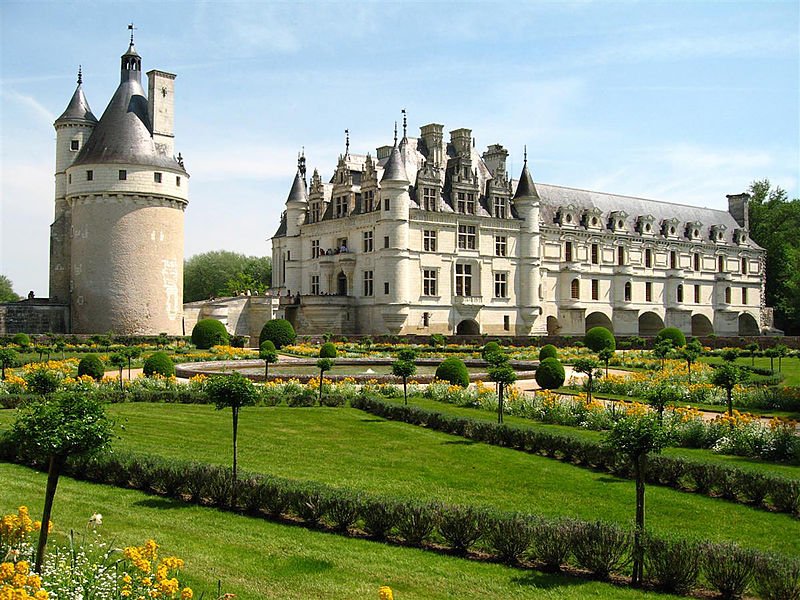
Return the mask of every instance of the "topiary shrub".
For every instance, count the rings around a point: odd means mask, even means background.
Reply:
[[[164,351],[158,351],[149,356],[144,362],[143,371],[144,375],[149,377],[155,374],[158,374],[167,377],[175,375],[175,368],[172,359]]]
[[[229,342],[229,335],[223,323],[215,319],[207,318],[197,322],[192,331],[191,338],[193,344],[199,349],[208,349],[216,345],[227,345]]]
[[[494,353],[502,352],[501,346],[495,341],[490,341],[484,345],[481,351],[481,356],[485,362],[487,357],[488,356]]]
[[[275,346],[277,350],[284,346],[294,344],[296,337],[295,331],[291,323],[284,319],[274,319],[266,322],[259,336],[259,347],[264,341],[271,340]]]
[[[456,357],[449,357],[442,362],[437,368],[435,373],[435,377],[440,380],[447,381],[454,385],[458,385],[465,388],[469,385],[469,373],[466,366],[462,360]]]
[[[30,338],[27,334],[23,333],[17,333],[11,338],[11,342],[23,348],[27,348],[31,342]]]
[[[80,360],[78,367],[78,376],[87,375],[98,381],[102,379],[105,371],[104,366],[97,354],[88,354]]]
[[[550,357],[541,361],[539,366],[536,371],[535,378],[539,386],[543,389],[556,389],[562,386],[565,380],[565,370],[562,364],[555,358]]]
[[[667,339],[671,340],[674,348],[678,348],[686,345],[686,339],[684,334],[680,329],[673,327],[663,328],[657,335],[656,338],[656,342]]]
[[[613,333],[605,327],[598,326],[590,329],[586,334],[584,340],[585,346],[594,352],[599,352],[604,349],[608,348],[612,351],[616,349],[616,343]]]
[[[320,348],[319,354],[319,358],[336,358],[337,354],[337,350],[335,345],[331,342],[325,342]]]
[[[539,356],[539,360],[542,361],[548,358],[558,359],[558,352],[556,347],[551,344],[547,344],[540,349]]]

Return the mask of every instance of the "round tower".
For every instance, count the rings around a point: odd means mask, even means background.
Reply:
[[[527,165],[527,151],[526,149],[523,168],[514,196],[513,202],[519,216],[524,220],[520,238],[520,307],[521,315],[528,329],[522,334],[528,334],[540,328],[535,328],[537,317],[541,314],[540,275],[540,199]]]
[[[71,259],[70,306],[72,329],[74,333],[112,332],[120,334],[182,334],[184,211],[188,203],[188,177],[181,158],[172,156],[172,128],[174,75],[157,70],[149,73],[151,93],[147,99],[141,81],[141,58],[136,51],[132,36],[130,46],[121,59],[120,83],[108,106],[88,139],[67,171],[66,202],[71,212]]]

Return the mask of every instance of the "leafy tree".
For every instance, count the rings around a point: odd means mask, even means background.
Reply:
[[[605,363],[605,376],[608,377],[609,362],[614,356],[614,350],[607,347],[602,349],[598,353],[598,358]]]
[[[319,351],[318,358],[330,358],[334,359],[337,355],[337,351],[336,346],[331,342],[329,341],[322,344]]]
[[[36,369],[26,377],[29,391],[40,396],[48,396],[56,391],[60,384],[60,378],[55,372],[48,369]]]
[[[88,375],[97,381],[100,381],[104,375],[105,369],[102,361],[97,354],[90,353],[85,355],[79,362],[77,372],[79,376]]]
[[[442,361],[437,368],[435,372],[435,378],[443,381],[447,381],[454,385],[458,385],[464,388],[469,387],[469,372],[463,361],[457,357],[451,356]]]
[[[486,343],[481,350],[481,356],[485,362],[487,356],[493,353],[502,352],[500,345],[495,341],[491,341]]]
[[[131,380],[131,364],[132,360],[138,359],[142,353],[142,348],[138,346],[129,346],[124,348],[121,352],[127,358],[128,379]]]
[[[334,363],[333,359],[329,358],[319,358],[316,363],[316,366],[320,369],[319,384],[319,403],[321,404],[322,400],[323,378],[324,373],[332,369]]]
[[[775,346],[775,351],[777,355],[779,366],[778,364],[778,368],[779,372],[782,372],[782,358],[788,355],[789,351],[788,347],[783,344],[779,344]]]
[[[22,299],[20,296],[13,291],[13,285],[10,279],[4,275],[0,275],[0,303],[16,302]]]
[[[724,363],[714,369],[711,378],[711,382],[718,387],[725,389],[727,397],[727,411],[729,416],[732,416],[732,392],[734,387],[739,383],[746,381],[750,374],[740,367],[732,363]]]
[[[754,366],[754,362],[756,354],[760,349],[760,347],[758,343],[753,342],[746,345],[744,350],[748,351],[751,358],[751,366]]]
[[[64,353],[66,346],[66,341],[60,337],[56,337],[53,342],[53,351],[61,353],[61,360],[64,360]]]
[[[220,296],[249,289],[253,292],[262,293],[268,289],[271,283],[271,258],[250,256],[227,251],[212,251],[193,256],[186,260],[184,267],[184,300],[188,302],[207,299],[213,296]]]
[[[265,361],[265,372],[264,381],[268,381],[268,373],[269,365],[278,362],[278,354],[273,343],[269,340],[267,340],[259,347],[259,358]]]
[[[675,348],[680,348],[686,344],[685,334],[679,329],[674,327],[668,327],[661,330],[656,337],[656,342],[665,339],[671,340]]]
[[[20,408],[11,431],[12,440],[25,453],[48,461],[48,475],[41,529],[36,553],[35,570],[40,574],[48,535],[48,527],[60,474],[66,461],[69,456],[89,454],[100,450],[109,444],[112,434],[112,424],[105,415],[103,406],[94,394],[66,392],[48,398],[29,402]]]
[[[735,363],[739,356],[739,350],[735,348],[731,348],[724,350],[721,354],[722,359],[726,362]]]
[[[647,388],[644,395],[649,404],[657,410],[659,424],[663,424],[663,414],[665,409],[669,404],[673,404],[681,401],[684,397],[682,388],[674,384],[670,384],[665,382],[661,382]]]
[[[241,373],[235,372],[229,375],[212,376],[206,385],[206,392],[210,400],[214,403],[217,410],[231,408],[232,415],[233,466],[232,464],[233,488],[232,506],[236,501],[237,461],[238,424],[240,410],[244,407],[255,405],[257,398],[257,392],[252,382]]]
[[[602,349],[607,348],[611,349],[612,351],[616,349],[616,342],[613,333],[608,329],[601,326],[590,328],[590,330],[585,334],[584,342],[586,346],[594,352],[600,352]]]
[[[296,339],[296,333],[292,325],[288,320],[282,319],[272,319],[265,323],[259,335],[259,345],[268,340],[272,341],[277,350],[285,346],[294,344]]]
[[[642,585],[643,577],[643,541],[645,522],[645,479],[647,458],[650,453],[658,453],[669,443],[669,437],[657,419],[651,414],[637,416],[626,416],[616,422],[606,436],[605,442],[612,450],[628,457],[633,464],[636,483],[636,516],[634,536],[633,567],[632,582],[634,586]]]
[[[587,400],[592,401],[593,383],[595,373],[599,366],[599,364],[595,359],[589,358],[578,358],[573,365],[573,370],[576,372],[585,374],[587,377]]]
[[[408,347],[406,348],[401,348],[397,354],[398,359],[406,361],[412,361],[410,362],[416,361],[418,355],[417,350],[413,348]]]
[[[673,340],[666,338],[658,341],[655,344],[652,351],[654,356],[655,356],[661,360],[661,369],[665,369],[665,360],[671,355],[673,348]]]
[[[407,396],[407,379],[415,374],[417,369],[416,365],[413,361],[398,359],[392,363],[392,373],[394,376],[401,377],[403,382],[404,404],[408,405]]]
[[[778,355],[778,351],[774,348],[769,348],[764,351],[764,355],[770,359],[770,369],[774,374],[774,360]]]
[[[692,364],[702,355],[703,351],[701,343],[696,339],[692,339],[682,348],[678,352],[680,357],[687,362],[688,382],[691,386],[691,374]]]
[[[505,387],[509,385],[513,385],[517,378],[514,368],[509,365],[507,361],[505,361],[493,366],[488,369],[489,378],[497,384],[498,394],[498,423],[503,423],[503,415],[504,393]]]
[[[230,338],[225,326],[221,321],[211,318],[206,318],[198,321],[194,326],[192,330],[191,337],[192,343],[199,349],[209,349],[216,345],[224,345],[229,343]]]
[[[128,360],[125,354],[121,352],[113,353],[109,358],[109,364],[114,367],[118,368],[119,374],[119,382],[120,390],[124,389],[123,388],[123,370],[126,365]]]
[[[0,348],[0,378],[5,381],[5,374],[6,368],[12,367],[16,364],[18,356],[17,352],[11,348]]]
[[[540,388],[545,389],[556,389],[562,386],[565,380],[565,371],[563,365],[554,357],[548,357],[540,361],[535,374],[535,379]]]
[[[145,376],[150,377],[157,374],[166,377],[174,376],[176,372],[173,360],[165,351],[156,351],[145,359],[143,365],[143,372]]]

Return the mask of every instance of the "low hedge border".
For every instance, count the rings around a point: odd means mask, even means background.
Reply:
[[[388,402],[362,393],[351,402],[352,407],[389,420],[400,421],[485,443],[537,454],[628,478],[633,478],[633,468],[628,460],[598,442],[521,427],[450,415],[414,406]],[[689,491],[800,516],[800,480],[792,479],[718,464],[693,461],[678,457],[652,455],[648,461],[646,478],[649,483],[663,485],[684,491]]]
[[[63,473],[77,479],[147,492],[199,505],[205,505],[275,520],[301,522],[304,526],[349,535],[368,536],[376,540],[437,551],[446,550],[466,558],[491,558],[519,568],[535,568],[548,572],[560,571],[565,567],[595,579],[629,582],[633,537],[632,530],[610,523],[495,511],[477,507],[383,497],[309,481],[301,481],[260,474],[243,474],[235,484],[229,467],[125,453],[109,453],[100,456],[68,460]],[[700,580],[722,594],[734,587],[741,593],[750,588],[764,599],[794,597],[800,593],[800,560],[746,549],[732,543],[697,542],[674,537],[664,538],[647,534],[643,544],[647,580],[655,589],[682,594],[692,593]],[[0,458],[46,471],[46,462],[19,456],[9,442],[0,439]]]

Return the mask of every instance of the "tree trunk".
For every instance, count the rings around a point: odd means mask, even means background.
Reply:
[[[691,385],[691,362],[687,361],[687,363],[688,369],[687,367],[688,373],[688,384]]]
[[[235,509],[236,503],[237,473],[237,445],[238,423],[238,407],[234,406],[232,408],[233,436],[233,466],[232,470],[233,474],[233,483],[232,490],[231,507]]]
[[[403,378],[404,402],[405,406],[406,405],[408,404],[407,397],[407,380],[405,376]]]
[[[323,376],[324,371],[320,370],[319,389],[319,403],[321,407],[322,396]]]
[[[636,482],[636,518],[634,534],[633,563],[633,570],[632,585],[637,586],[641,585],[643,580],[643,555],[642,538],[644,533],[645,513],[645,467],[646,455],[642,455],[635,458],[634,462]]]
[[[498,386],[499,390],[498,395],[498,423],[502,425],[503,419],[503,400],[504,402],[503,393],[503,384],[498,382]]]
[[[45,551],[49,530],[52,508],[61,470],[65,461],[65,457],[61,456],[51,455],[49,461],[48,475],[44,507],[42,517],[42,523],[37,548],[34,571],[40,574],[44,558]]]
[[[588,374],[587,375],[588,379],[587,394],[587,402],[591,402],[592,398],[593,378],[592,374],[590,373]]]
[[[732,388],[726,388],[727,396],[727,400],[728,416],[732,418]]]
[[[268,377],[268,366],[269,364],[267,360],[265,358],[265,375],[264,380],[266,384]]]

